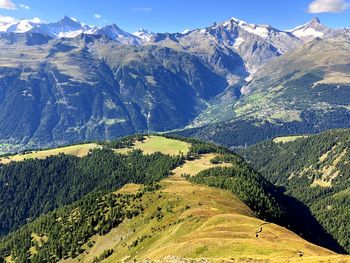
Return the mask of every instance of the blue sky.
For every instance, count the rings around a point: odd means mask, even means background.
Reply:
[[[125,30],[133,32],[142,27],[149,29],[155,32],[181,32],[186,29],[191,29],[205,27],[216,21],[221,22],[231,17],[235,17],[253,23],[263,23],[270,24],[280,29],[288,29],[304,23],[317,15],[324,24],[333,27],[350,27],[350,6],[346,0],[0,0],[0,15],[18,18],[29,18],[38,17],[47,22],[56,21],[65,15],[77,18],[81,21],[93,25],[99,25],[115,23]]]

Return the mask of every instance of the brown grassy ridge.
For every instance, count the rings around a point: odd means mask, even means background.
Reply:
[[[18,162],[19,161],[23,161],[27,159],[44,159],[50,156],[52,156],[57,155],[61,153],[69,155],[74,155],[78,157],[82,157],[87,155],[89,151],[101,147],[100,145],[93,143],[85,143],[87,144],[82,144],[63,147],[45,150],[33,151],[28,153],[22,154],[18,154],[11,156],[5,157],[1,157],[0,159],[0,163],[4,164],[8,164],[12,161]]]
[[[159,190],[146,193],[142,198],[142,202],[145,209],[144,213],[130,220],[126,220],[118,227],[105,236],[96,236],[91,239],[95,242],[92,248],[88,248],[86,252],[76,259],[65,260],[68,262],[93,262],[94,258],[101,255],[106,249],[113,249],[113,254],[101,262],[187,262],[186,260],[197,260],[204,259],[208,262],[349,262],[349,257],[339,255],[327,249],[311,244],[292,232],[280,226],[263,221],[257,218],[248,207],[230,192],[191,183],[180,176],[184,173],[194,175],[200,171],[215,166],[209,162],[215,155],[210,153],[192,161],[188,161],[181,167],[175,169],[172,176],[161,181]],[[127,185],[119,191],[126,193],[135,194],[143,186],[133,185]],[[262,231],[256,238],[256,233],[262,226]]]

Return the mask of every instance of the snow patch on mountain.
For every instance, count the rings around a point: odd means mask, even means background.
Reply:
[[[236,18],[231,18],[231,19],[223,23],[222,26],[228,28],[226,29],[230,29],[234,26],[237,26],[249,33],[256,35],[263,38],[267,38],[269,35],[269,30],[270,26],[266,25],[264,25],[250,24],[242,20],[240,20]]]
[[[242,43],[244,43],[245,40],[243,38],[239,37],[235,40],[234,46],[232,46],[236,49],[238,49]]]
[[[144,41],[150,41],[152,32],[145,31],[140,34],[140,37],[129,33],[120,29],[117,25],[113,24],[102,27],[92,26],[79,22],[77,19],[66,16],[57,22],[55,23],[44,23],[37,18],[30,20],[19,20],[9,17],[0,16],[0,32],[26,33],[27,32],[39,33],[45,35],[55,38],[74,38],[81,34],[96,35],[104,35],[121,44],[136,45],[140,45]]]
[[[179,34],[183,36],[205,38],[212,37],[222,42],[227,41],[227,44],[237,50],[241,49],[245,43],[252,43],[255,41],[267,44],[271,44],[281,55],[303,42],[307,42],[317,38],[325,38],[337,36],[347,33],[350,34],[349,29],[336,30],[328,28],[320,22],[318,18],[315,18],[308,23],[290,30],[279,30],[267,25],[262,25],[250,23],[236,18],[232,18],[222,23],[215,23],[211,26],[203,29],[189,30]],[[145,29],[141,29],[131,34],[121,29],[115,24],[103,26],[103,27],[92,26],[79,22],[77,19],[66,16],[56,23],[44,23],[37,18],[25,20],[20,20],[7,16],[0,16],[0,32],[24,33],[29,32],[38,33],[55,38],[74,38],[81,34],[85,34],[105,36],[123,45],[143,45],[141,44],[152,42],[157,34]]]
[[[144,42],[149,42],[153,39],[152,38],[155,34],[152,32],[146,29],[142,28],[132,34],[136,36],[139,38]]]
[[[322,24],[318,18],[314,18],[309,22],[305,24],[292,29],[286,31],[301,39],[306,40],[311,40],[315,38],[320,38],[325,37],[325,35],[330,33],[333,31],[330,29]]]
[[[38,18],[34,18],[31,20],[18,20],[14,18],[7,16],[0,16],[0,32],[8,32],[21,33],[28,32],[41,23],[41,20]]]
[[[108,25],[98,29],[96,32],[92,32],[91,34],[100,35],[104,35],[115,41],[119,42],[120,44],[127,45],[141,45],[143,40],[138,37],[119,28],[116,24],[111,24],[113,25]]]
[[[269,36],[269,32],[267,28],[265,27],[258,26],[254,25],[248,25],[246,26],[242,26],[242,28],[248,32],[259,36],[263,38],[267,38]]]
[[[323,37],[324,35],[324,33],[316,30],[312,28],[301,28],[303,29],[295,30],[292,34],[299,38],[310,37],[310,36],[315,38],[318,37]]]

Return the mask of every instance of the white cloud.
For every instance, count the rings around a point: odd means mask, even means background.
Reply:
[[[31,21],[31,22],[36,23],[42,23],[43,21],[38,17],[34,17]]]
[[[16,5],[10,0],[0,0],[0,8],[4,9],[13,10],[17,9]]]
[[[95,15],[94,13],[94,18],[99,19],[103,18],[101,17],[103,16],[97,13]]]
[[[137,8],[133,8],[132,11],[137,12],[151,12],[152,10],[152,8],[148,7],[141,7]]]
[[[18,21],[14,18],[9,16],[4,16],[0,15],[0,24],[3,23],[8,24],[17,22]]]
[[[24,4],[19,4],[19,7],[25,9],[29,10],[30,8],[28,5]]]
[[[342,12],[349,8],[350,6],[345,0],[314,0],[309,6],[309,13],[337,13]]]

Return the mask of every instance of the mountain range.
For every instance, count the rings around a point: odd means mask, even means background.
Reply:
[[[114,24],[102,27],[90,26],[80,22],[76,19],[66,16],[55,23],[43,23],[37,18],[30,20],[17,20],[10,17],[0,17],[0,32],[13,33],[36,33],[55,38],[72,38],[76,37],[81,34],[96,35],[105,35],[114,40],[122,44],[139,45],[141,44],[141,38],[137,37],[134,35],[121,30],[118,26]]]
[[[349,29],[331,29],[321,24],[317,18],[306,24],[291,30],[279,30],[268,25],[257,25],[233,18],[221,23],[215,23],[207,28],[191,30],[184,33],[153,33],[144,29],[132,34],[124,31],[114,24],[101,27],[89,26],[67,16],[55,23],[43,23],[39,19],[19,20],[7,17],[0,17],[0,111],[0,139],[4,146],[8,142],[19,147],[33,147],[71,143],[77,141],[111,138],[133,133],[149,131],[166,131],[187,128],[182,134],[188,134],[222,143],[224,136],[240,138],[244,132],[231,127],[250,125],[257,127],[263,122],[273,126],[271,134],[278,133],[282,124],[290,125],[294,121],[303,127],[307,106],[317,105],[318,115],[313,111],[307,113],[323,117],[327,115],[348,116],[347,102],[324,101],[311,92],[307,98],[303,92],[291,93],[290,83],[297,78],[307,79],[308,86],[331,84],[340,73],[343,82],[348,83],[347,72],[348,62],[346,58]],[[310,51],[316,52],[318,46],[329,60],[327,69],[314,62],[315,57],[303,56]],[[228,147],[256,142],[245,138],[238,140],[225,140]],[[346,91],[346,84],[344,88],[330,89],[321,92],[329,92],[334,96]],[[347,123],[337,119],[333,123],[336,128],[341,121],[344,127]],[[305,101],[303,108],[295,103],[300,99]],[[282,81],[287,82],[283,90],[279,89]],[[313,117],[315,127],[320,121]],[[221,124],[226,128],[218,132]],[[287,101],[282,93],[290,97]],[[300,57],[305,61],[297,61]],[[273,95],[278,91],[278,96]]]

